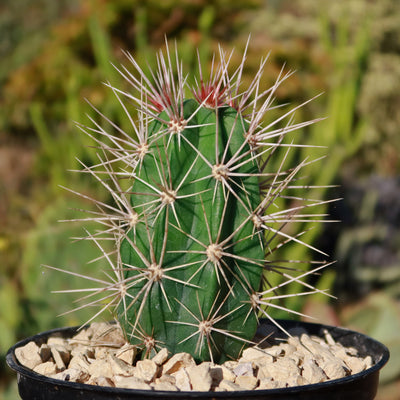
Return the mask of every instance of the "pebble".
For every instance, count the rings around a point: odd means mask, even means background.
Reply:
[[[309,336],[302,331],[296,332],[299,336],[292,336],[285,342],[267,348],[251,347],[244,350],[240,359],[236,361],[227,361],[220,366],[208,361],[197,365],[192,356],[187,353],[179,353],[171,356],[166,348],[162,348],[150,359],[137,360],[138,355],[136,347],[124,341],[122,332],[117,326],[104,323],[93,323],[89,328],[81,330],[72,338],[51,337],[39,347],[36,343],[30,342],[24,346],[17,348],[15,354],[19,362],[37,373],[61,380],[111,387],[167,391],[190,391],[203,392],[212,391],[263,390],[298,386],[323,382],[329,379],[336,379],[363,371],[373,365],[371,357],[358,357],[356,348],[347,348],[336,342],[328,332],[324,331],[324,337]]]
[[[175,376],[173,376],[168,374],[164,374],[154,380],[156,384],[161,383],[169,383],[175,385],[176,381]]]
[[[239,385],[233,382],[226,380],[222,380],[218,387],[219,390],[220,388],[220,391],[230,391],[243,390]]]
[[[253,370],[253,366],[251,362],[246,362],[242,363],[239,363],[235,368],[233,371],[236,376],[253,376],[254,372]]]
[[[259,360],[260,358],[265,360],[265,362],[273,362],[273,356],[267,352],[261,349],[254,347],[249,347],[242,352],[242,356],[239,360],[239,362],[244,362],[248,361]]]
[[[81,370],[73,368],[69,368],[67,369],[54,375],[50,375],[51,378],[67,381],[83,383],[87,383],[90,378],[89,374]]]
[[[338,362],[330,360],[319,363],[319,364],[322,369],[326,375],[329,379],[338,379],[346,376],[347,375],[347,371],[346,370],[343,366],[342,362]]]
[[[245,375],[241,375],[241,376],[236,377],[235,382],[238,386],[239,385],[242,390],[252,390],[256,388],[258,384],[258,379],[254,376]]]
[[[186,370],[189,377],[190,382],[192,390],[197,391],[210,391],[213,381],[212,375],[210,373],[210,363],[203,362],[202,364],[188,367]]]
[[[154,383],[150,386],[155,390],[166,391],[176,391],[180,390],[173,384],[168,382],[160,382],[158,383]]]
[[[166,348],[162,348],[152,359],[153,362],[160,366],[165,363],[168,359],[169,355],[168,349]]]
[[[21,347],[15,349],[15,354],[17,359],[20,363],[28,368],[33,369],[37,366],[43,362],[40,356],[39,351],[39,347],[32,341]]]
[[[87,382],[84,382],[91,385],[93,385],[109,387],[115,387],[115,385],[113,381],[109,378],[102,376],[91,376]]]
[[[65,346],[66,342],[64,341],[66,340],[61,337],[56,337],[57,336],[53,337],[49,337],[47,341],[47,345],[51,347],[54,346]]]
[[[99,377],[104,376],[102,377],[112,378],[114,375],[111,364],[107,360],[101,359],[98,359],[94,360],[90,363],[88,368],[88,372],[91,377]]]
[[[140,379],[136,377],[132,376],[128,377],[116,375],[113,380],[116,387],[122,388],[133,389],[145,389],[151,390],[151,386]]]
[[[138,368],[139,360],[136,366],[136,368],[120,359],[116,355],[110,354],[107,360],[110,365],[113,375],[132,376]],[[144,361],[148,361],[150,360],[146,360]]]
[[[315,361],[310,358],[306,358],[304,361],[302,368],[302,375],[310,384],[323,382],[327,380],[327,377],[323,370],[315,363]]]
[[[194,360],[192,356],[190,354],[186,353],[178,353],[174,355],[164,364],[163,369],[163,373],[170,374],[171,374],[177,371],[182,368],[188,367],[194,365],[196,365]]]
[[[359,373],[372,366],[372,360],[370,356],[366,357],[365,359],[361,359],[357,357],[351,356],[347,356],[344,360],[350,371],[351,369],[352,373],[352,374]]]
[[[100,346],[96,346],[94,352],[94,358],[97,359],[107,359],[111,349],[107,347]]]
[[[149,383],[153,381],[157,375],[159,367],[153,360],[145,359],[144,360],[140,360],[136,362],[135,376],[136,376],[141,379],[147,383]]]
[[[180,368],[175,374],[175,383],[178,389],[182,391],[190,391],[191,389],[191,385],[189,376],[186,370],[186,368]]]
[[[92,333],[91,341],[95,342],[97,345],[104,344],[108,346],[112,345],[119,348],[123,346],[126,342],[122,330],[116,325],[112,325],[105,322],[95,323],[92,323],[89,329]]]
[[[271,377],[267,377],[259,379],[259,386],[255,389],[261,390],[274,389],[278,387],[278,383]]]
[[[125,343],[115,354],[115,356],[126,363],[132,366],[137,353],[136,348],[136,347],[129,344],[129,343]]]
[[[68,365],[70,357],[70,354],[64,347],[58,346],[57,347],[51,346],[51,354],[54,361],[56,365],[58,370],[62,371],[62,370],[66,369],[66,365]]]
[[[55,363],[51,361],[47,361],[47,362],[42,363],[33,368],[33,371],[43,375],[49,376],[53,375],[57,373],[57,368]]]
[[[89,371],[90,364],[88,361],[87,357],[86,357],[83,355],[79,354],[71,358],[71,360],[68,366],[68,368],[73,368],[79,370],[81,370],[88,373]]]

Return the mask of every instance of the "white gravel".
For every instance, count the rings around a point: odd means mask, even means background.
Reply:
[[[244,350],[241,358],[237,361],[229,361],[221,365],[206,361],[198,365],[188,353],[169,354],[166,348],[161,349],[152,359],[136,360],[136,348],[125,341],[122,331],[116,326],[104,323],[94,323],[88,328],[81,331],[71,339],[64,339],[57,337],[50,337],[47,343],[37,346],[33,341],[16,350],[16,357],[21,364],[40,374],[57,379],[96,385],[125,388],[172,391],[214,391],[259,390],[305,385],[343,377],[360,372],[372,366],[372,360],[369,356],[365,358],[358,357],[356,349],[344,347],[338,343],[326,332],[324,338],[310,336],[303,334],[289,338],[286,342],[266,348],[252,347]]]

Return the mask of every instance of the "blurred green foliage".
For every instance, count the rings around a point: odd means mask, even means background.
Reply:
[[[323,92],[322,96],[297,112],[296,121],[321,117],[328,118],[296,134],[293,141],[328,147],[313,152],[293,147],[287,159],[317,158],[328,152],[327,159],[311,165],[302,184],[319,185],[346,183],[343,190],[322,189],[295,189],[292,196],[329,199],[337,195],[347,198],[362,176],[367,178],[353,210],[354,224],[324,228],[317,224],[301,238],[340,259],[337,267],[330,269],[322,282],[316,282],[322,289],[337,283],[336,288],[344,299],[354,285],[364,288],[358,296],[368,296],[369,290],[385,291],[385,300],[361,300],[374,305],[371,312],[356,313],[345,302],[341,307],[343,322],[357,325],[384,340],[383,331],[398,332],[400,284],[398,274],[400,256],[398,251],[390,253],[390,267],[378,274],[376,265],[369,266],[361,256],[366,243],[374,242],[379,247],[399,248],[396,235],[388,235],[387,226],[377,216],[376,201],[383,189],[377,181],[367,179],[372,172],[394,181],[389,197],[398,189],[400,138],[400,7],[397,0],[360,0],[311,2],[307,0],[241,0],[237,1],[139,0],[35,0],[21,0],[0,5],[0,145],[0,302],[0,348],[2,359],[7,348],[19,338],[58,325],[80,323],[87,317],[85,313],[68,315],[63,320],[54,317],[72,308],[70,295],[49,295],[50,291],[74,287],[77,282],[54,271],[40,268],[45,264],[82,271],[94,267],[84,264],[94,256],[94,249],[88,242],[70,243],[69,237],[79,234],[76,226],[56,223],[62,219],[80,214],[75,209],[86,208],[85,202],[58,188],[64,185],[98,197],[98,189],[86,180],[84,174],[70,174],[67,170],[80,168],[75,156],[90,165],[96,162],[96,151],[74,125],[75,120],[87,124],[86,114],[101,124],[105,124],[84,100],[85,98],[108,117],[122,126],[128,126],[115,98],[102,81],[129,90],[111,64],[125,63],[122,49],[132,53],[143,63],[153,64],[155,49],[163,46],[166,35],[171,44],[175,39],[187,71],[196,71],[197,47],[203,60],[209,59],[220,43],[228,49],[235,48],[234,58],[239,57],[250,33],[251,39],[244,78],[248,83],[257,69],[260,57],[270,52],[264,79],[265,88],[272,84],[283,65],[297,71],[278,91],[278,102],[297,105]],[[282,250],[281,257],[309,261],[317,256],[294,244]],[[369,329],[376,316],[376,303],[393,313],[382,322],[382,329]],[[321,213],[331,212],[334,218],[345,219],[346,213],[340,205],[321,207]],[[302,303],[295,298],[290,306],[301,310]],[[400,373],[397,369],[386,381],[394,380]],[[6,379],[2,365],[0,385]],[[307,226],[300,224],[297,229],[306,230]],[[349,288],[340,283],[352,282]],[[369,205],[370,215],[365,217]]]

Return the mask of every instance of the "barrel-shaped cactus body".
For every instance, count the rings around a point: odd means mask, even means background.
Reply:
[[[159,54],[157,71],[146,74],[132,57],[128,55],[136,73],[124,67],[119,71],[134,91],[124,91],[109,85],[132,127],[128,132],[100,113],[110,130],[94,120],[95,128],[79,127],[97,142],[99,164],[83,167],[110,195],[113,204],[80,195],[86,200],[91,200],[96,207],[84,221],[92,220],[100,224],[102,228],[86,235],[101,249],[100,261],[106,262],[102,277],[79,276],[93,282],[94,286],[81,291],[87,306],[101,306],[100,312],[110,309],[131,343],[141,349],[143,357],[150,356],[161,347],[166,347],[171,353],[190,352],[197,361],[208,360],[218,362],[239,357],[242,349],[253,340],[259,315],[271,318],[269,311],[271,307],[290,312],[282,302],[283,298],[318,292],[306,280],[307,276],[325,265],[302,270],[298,261],[271,260],[270,255],[284,244],[297,243],[315,249],[302,241],[302,232],[292,233],[286,226],[296,220],[296,212],[307,209],[297,220],[314,219],[310,207],[324,203],[313,199],[308,202],[290,194],[290,190],[299,188],[298,173],[314,160],[305,159],[295,166],[285,165],[288,152],[297,145],[285,140],[287,134],[314,122],[294,123],[295,107],[264,126],[264,117],[273,106],[275,90],[291,75],[281,73],[271,89],[261,90],[261,81],[265,59],[247,89],[243,89],[242,79],[246,54],[237,69],[230,73],[229,58],[221,49],[219,67],[214,65],[208,81],[204,82],[202,72],[197,87],[187,87],[177,53],[174,63],[167,47],[167,55]],[[280,294],[280,290],[295,282],[299,292]],[[131,115],[132,104],[136,107],[135,116]],[[289,208],[279,208],[291,200]],[[116,246],[109,250],[110,239]],[[277,153],[279,162],[272,162]]]
[[[199,359],[236,358],[243,346],[243,341],[250,341],[254,335],[257,323],[250,296],[259,289],[262,277],[264,253],[263,240],[253,222],[253,213],[260,202],[260,193],[257,160],[246,141],[247,125],[242,116],[234,109],[228,106],[208,108],[192,99],[184,101],[182,118],[176,126],[163,115],[149,127],[151,145],[142,159],[132,188],[131,203],[139,219],[121,245],[121,255],[129,298],[134,300],[127,306],[120,305],[120,319],[135,344],[154,342],[167,347],[172,352],[188,351]]]

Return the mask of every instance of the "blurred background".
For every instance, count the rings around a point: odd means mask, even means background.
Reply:
[[[59,187],[64,185],[89,195],[104,196],[85,176],[67,171],[79,168],[76,156],[90,165],[96,161],[95,151],[75,126],[75,121],[88,124],[87,115],[97,118],[85,98],[118,124],[123,118],[118,103],[102,82],[109,81],[118,87],[128,89],[111,64],[127,63],[123,50],[132,53],[141,64],[153,64],[155,50],[164,46],[164,37],[177,44],[186,71],[196,71],[196,47],[207,65],[220,42],[227,50],[235,48],[234,60],[239,60],[249,35],[251,39],[244,79],[248,82],[257,69],[261,56],[270,54],[264,75],[266,87],[273,82],[282,67],[297,71],[277,92],[278,102],[295,106],[316,95],[325,93],[296,114],[298,120],[328,117],[298,134],[301,143],[327,146],[326,158],[308,170],[309,183],[336,186],[313,193],[299,188],[298,197],[344,198],[320,210],[341,223],[318,225],[307,233],[307,241],[327,252],[336,263],[320,278],[313,278],[313,284],[330,290],[338,299],[314,296],[302,301],[296,298],[291,306],[327,323],[343,325],[364,332],[385,343],[391,349],[391,360],[382,373],[378,400],[396,400],[400,391],[400,95],[400,4],[398,0],[318,0],[146,0],[3,0],[0,4],[0,383],[0,398],[17,400],[16,379],[4,362],[7,349],[19,339],[53,327],[80,324],[87,318],[87,310],[58,317],[73,306],[71,296],[50,294],[51,290],[75,287],[74,279],[40,266],[44,264],[85,272],[93,268],[85,263],[97,254],[91,243],[81,242],[72,245],[70,238],[82,234],[81,227],[56,221],[75,217],[78,209],[87,207],[82,200]],[[285,258],[309,260],[317,256],[302,247],[291,245],[282,250]],[[293,159],[302,159],[306,155],[304,148],[292,153]]]

